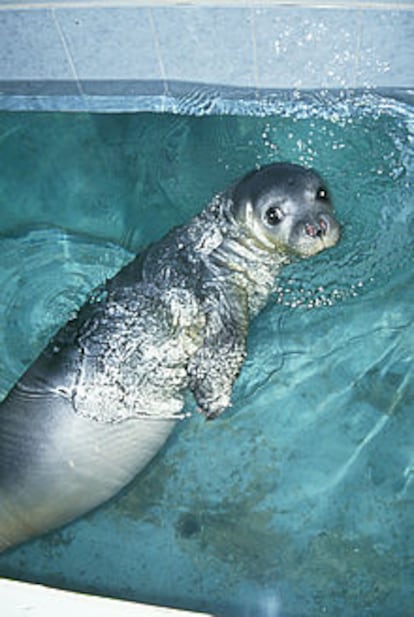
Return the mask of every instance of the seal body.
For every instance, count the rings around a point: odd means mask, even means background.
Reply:
[[[62,525],[109,499],[132,479],[161,448],[179,418],[183,418],[184,392],[191,391],[200,411],[210,419],[219,415],[230,405],[232,388],[245,358],[248,324],[269,298],[277,271],[296,256],[308,257],[337,243],[340,228],[334,217],[327,191],[317,173],[288,163],[272,165],[256,170],[216,197],[202,213],[143,252],[91,296],[76,318],[61,329],[14,387],[0,406],[0,551]]]

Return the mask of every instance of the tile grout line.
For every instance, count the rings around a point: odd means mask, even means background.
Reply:
[[[147,11],[153,38],[156,53],[162,79],[164,87],[164,96],[169,96],[169,92],[167,75],[162,55],[160,42],[153,14],[151,7],[148,7]]]
[[[50,8],[51,12],[53,21],[57,30],[59,37],[63,46],[66,57],[68,62],[80,96],[84,97],[84,92],[82,87],[81,82],[77,73],[76,68],[65,37],[59,21],[56,14],[56,8]]]

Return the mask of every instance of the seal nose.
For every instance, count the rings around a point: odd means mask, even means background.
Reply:
[[[321,238],[326,235],[329,229],[329,222],[327,218],[322,215],[320,215],[319,219],[315,222],[309,222],[305,224],[305,233],[309,236],[313,238]]]

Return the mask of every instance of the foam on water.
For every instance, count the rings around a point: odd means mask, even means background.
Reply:
[[[116,500],[64,529],[0,557],[0,574],[155,603],[216,611],[228,615],[340,615],[344,617],[408,615],[414,602],[414,529],[413,525],[414,485],[413,359],[414,339],[414,110],[405,104],[372,94],[358,96],[306,95],[284,101],[271,99],[237,110],[245,115],[184,115],[198,98],[180,102],[174,114],[88,115],[38,114],[0,114],[1,222],[0,388],[3,394],[42,347],[52,332],[75,311],[92,288],[117,270],[137,250],[175,225],[189,219],[218,191],[253,166],[277,160],[288,160],[316,168],[328,182],[344,233],[340,245],[314,258],[291,265],[278,277],[276,294],[250,330],[248,359],[234,391],[234,408],[217,421],[208,423],[195,416],[183,422],[158,458]]]

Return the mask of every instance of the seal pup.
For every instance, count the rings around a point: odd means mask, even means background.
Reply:
[[[230,404],[232,387],[246,355],[246,340],[249,321],[260,311],[272,291],[277,271],[296,257],[308,257],[336,244],[340,234],[326,187],[317,173],[292,164],[276,163],[251,172],[215,198],[203,212],[144,251],[92,295],[73,320],[63,327],[29,368],[0,405],[0,551],[65,524],[109,499],[130,481],[161,448],[179,418],[183,416],[184,392],[190,390],[201,412],[209,419],[219,416]]]

